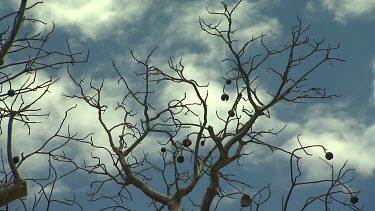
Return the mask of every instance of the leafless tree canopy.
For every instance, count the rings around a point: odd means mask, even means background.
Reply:
[[[52,78],[37,84],[37,73],[44,70],[53,71],[57,71],[67,64],[72,64],[84,62],[85,60],[78,61],[74,58],[83,53],[72,53],[67,41],[67,52],[61,52],[52,50],[48,50],[47,43],[51,36],[54,30],[54,25],[50,32],[44,35],[39,33],[31,35],[26,32],[22,32],[23,26],[28,22],[34,24],[46,24],[39,20],[27,18],[27,11],[35,7],[38,3],[27,7],[27,0],[22,0],[18,11],[3,16],[0,20],[1,25],[0,38],[0,89],[1,93],[0,122],[0,133],[4,141],[1,146],[0,156],[2,161],[0,173],[1,177],[0,184],[0,206],[6,205],[8,211],[8,203],[20,198],[28,195],[27,190],[27,183],[30,181],[40,186],[40,191],[44,191],[46,187],[54,184],[62,176],[52,175],[55,171],[52,160],[58,150],[71,140],[75,136],[70,134],[64,137],[65,141],[61,144],[52,148],[48,145],[55,138],[63,138],[59,135],[61,128],[33,152],[27,154],[15,155],[12,152],[15,146],[23,144],[19,142],[19,137],[14,132],[14,125],[22,127],[30,134],[32,125],[41,123],[40,119],[49,115],[34,105],[48,93],[50,86],[56,82],[59,78]],[[46,178],[23,178],[18,169],[24,165],[32,156],[42,155],[47,156],[50,164]],[[34,206],[37,206],[39,202],[43,197],[50,198],[45,194],[40,194],[40,198],[35,198]],[[61,126],[64,124],[65,118],[61,122]],[[24,207],[24,201],[22,201]]]
[[[152,65],[152,55],[158,52],[156,47],[145,58],[130,50],[130,54],[138,66],[139,70],[130,70],[112,63],[124,95],[119,97],[117,105],[113,106],[103,101],[103,89],[106,85],[104,80],[98,85],[92,80],[74,75],[70,65],[87,61],[75,59],[83,53],[73,53],[66,40],[67,53],[46,50],[46,43],[52,33],[21,36],[18,32],[24,22],[30,21],[36,24],[45,24],[38,20],[28,19],[25,13],[36,5],[27,8],[23,0],[18,11],[0,18],[1,24],[9,19],[13,20],[6,31],[1,31],[0,69],[1,73],[1,122],[8,122],[1,132],[8,142],[1,152],[2,164],[0,187],[0,206],[16,203],[28,210],[25,198],[34,198],[33,207],[45,205],[50,210],[56,204],[78,207],[83,210],[83,206],[74,197],[61,200],[54,199],[53,191],[57,182],[73,172],[85,172],[96,176],[87,191],[88,201],[94,203],[106,201],[102,210],[131,210],[131,203],[141,203],[132,195],[136,188],[149,198],[149,206],[157,210],[181,210],[185,205],[197,210],[220,210],[220,203],[225,199],[237,200],[240,209],[259,209],[270,200],[272,193],[272,183],[259,188],[256,181],[246,181],[243,176],[228,171],[225,167],[242,168],[243,157],[251,158],[253,146],[264,147],[273,152],[282,152],[290,157],[289,168],[290,188],[280,200],[281,210],[287,210],[299,187],[322,183],[326,188],[321,194],[308,196],[300,209],[304,210],[317,205],[327,210],[337,205],[353,210],[363,210],[355,202],[358,193],[352,191],[349,184],[352,180],[351,171],[345,165],[336,173],[331,161],[333,154],[321,145],[303,145],[303,136],[295,137],[300,146],[292,151],[280,147],[280,143],[266,142],[263,136],[277,136],[286,128],[257,129],[256,124],[259,119],[272,121],[271,108],[282,102],[294,104],[305,103],[313,99],[331,99],[339,96],[328,93],[326,89],[309,85],[308,76],[326,63],[331,64],[345,61],[333,55],[339,46],[327,45],[324,40],[316,40],[308,36],[308,29],[299,18],[289,34],[291,42],[276,48],[267,44],[267,33],[247,40],[236,40],[236,29],[233,25],[233,15],[241,4],[241,0],[231,9],[224,2],[222,11],[212,11],[207,7],[207,13],[218,18],[219,22],[212,23],[200,18],[198,23],[210,39],[220,40],[222,46],[228,50],[227,58],[222,60],[230,68],[225,72],[217,72],[223,77],[223,95],[214,97],[231,105],[226,115],[216,112],[216,125],[208,120],[209,109],[208,96],[213,97],[205,90],[210,86],[209,82],[200,85],[197,79],[187,77],[184,60],[175,61],[169,58],[167,69]],[[58,130],[35,151],[29,154],[22,154],[18,163],[14,162],[12,151],[12,137],[17,136],[12,129],[15,122],[21,122],[30,132],[32,126],[48,115],[33,105],[48,92],[49,87],[58,79],[51,79],[40,84],[35,84],[37,73],[43,70],[56,71],[64,66],[68,67],[68,73],[75,84],[79,94],[63,93],[64,97],[84,102],[96,111],[97,118],[106,136],[107,146],[99,145],[92,134],[72,134],[65,120],[71,109],[67,110]],[[332,177],[311,181],[303,180],[300,165],[301,157],[318,156],[310,153],[312,148],[320,149],[326,158],[321,159],[322,166],[332,172]],[[48,175],[44,178],[24,178],[18,172],[31,156],[47,156],[49,164]],[[194,100],[182,92],[180,97],[160,104],[157,100],[163,95],[157,89],[170,84],[188,88],[188,93],[194,93]],[[91,147],[91,159],[82,163],[65,154],[63,149],[73,142]],[[114,125],[107,122],[109,107],[121,113],[123,120]],[[141,146],[146,142],[152,142],[159,150],[157,159]],[[259,82],[263,77],[272,77],[276,85],[268,90]],[[25,192],[28,182],[38,183],[40,190],[37,194]],[[266,62],[276,57],[285,57],[284,65],[273,66]],[[40,95],[31,101],[24,100],[24,96],[41,89]],[[70,170],[63,172],[55,169],[54,163],[68,165]],[[229,95],[226,91],[229,86],[235,87],[236,95]],[[21,78],[25,82],[16,88],[12,82]],[[262,97],[259,90],[265,90],[268,96]],[[48,145],[56,141],[54,148]]]

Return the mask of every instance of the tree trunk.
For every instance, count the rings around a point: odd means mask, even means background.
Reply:
[[[217,189],[219,185],[219,175],[218,170],[212,169],[210,175],[210,184],[208,188],[207,189],[202,201],[201,208],[200,210],[203,211],[209,211],[210,208],[213,200],[217,194]]]
[[[22,183],[19,183],[11,184],[0,190],[0,207],[22,197],[27,196],[27,186],[26,182]]]
[[[175,202],[171,202],[173,203],[168,204],[168,209],[171,211],[181,211],[179,204]]]

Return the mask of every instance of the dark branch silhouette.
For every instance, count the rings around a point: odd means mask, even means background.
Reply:
[[[19,135],[14,133],[14,127],[16,122],[22,123],[29,135],[34,124],[40,123],[39,119],[43,117],[47,117],[49,114],[36,107],[36,103],[42,99],[49,91],[50,86],[56,82],[59,78],[51,78],[43,82],[37,82],[37,76],[40,71],[56,71],[60,69],[65,65],[85,62],[88,58],[81,60],[76,60],[76,57],[82,55],[82,52],[72,54],[68,41],[66,42],[68,49],[68,53],[46,50],[47,42],[54,30],[54,25],[50,32],[45,35],[40,34],[30,35],[27,33],[20,35],[22,27],[28,22],[34,24],[46,24],[41,21],[27,18],[27,11],[41,3],[39,2],[27,7],[27,0],[21,0],[18,11],[5,15],[0,18],[0,22],[2,26],[9,25],[5,31],[0,31],[0,100],[1,104],[0,109],[0,134],[6,136],[6,155],[1,147],[1,153],[2,167],[0,171],[0,206],[6,205],[6,211],[11,208],[7,205],[12,201],[23,198],[30,195],[28,192],[28,183],[31,182],[40,185],[40,191],[46,194],[44,190],[49,189],[49,194],[53,193],[55,183],[65,175],[58,176],[51,158],[65,160],[64,155],[56,154],[57,150],[73,140],[78,140],[74,134],[64,135],[60,134],[70,108],[66,113],[65,117],[62,121],[56,133],[47,140],[35,151],[28,153],[24,153],[20,156],[13,153],[14,148],[23,144],[19,139]],[[23,178],[19,170],[27,163],[30,158],[35,156],[47,156],[49,160],[48,178]],[[63,138],[67,140],[54,148],[50,148],[51,141],[58,138]],[[48,204],[54,202],[50,196],[40,195],[42,197],[46,196]],[[33,96],[33,93],[41,93],[30,101],[29,96]],[[6,128],[1,127],[3,121],[7,122]],[[34,207],[38,205],[39,199],[35,198],[35,202]]]
[[[266,148],[273,152],[280,152],[290,157],[289,164],[290,187],[281,200],[280,210],[287,210],[300,187],[322,184],[327,188],[323,193],[308,196],[298,209],[305,210],[318,206],[330,211],[333,205],[360,211],[364,208],[357,206],[359,192],[353,191],[350,186],[352,169],[346,169],[346,162],[336,174],[332,163],[333,153],[321,145],[303,145],[302,136],[296,137],[300,147],[293,150],[282,148],[280,144],[269,141],[264,136],[278,136],[286,128],[257,128],[257,121],[272,121],[272,108],[281,103],[300,104],[316,99],[332,99],[340,95],[330,94],[325,88],[314,87],[307,78],[324,65],[345,61],[333,55],[340,46],[331,46],[323,40],[316,40],[308,36],[309,26],[304,26],[300,17],[291,29],[290,42],[275,48],[267,43],[267,34],[262,34],[245,41],[236,39],[236,30],[233,25],[233,15],[241,5],[241,0],[231,8],[222,2],[223,10],[216,12],[206,8],[208,14],[221,20],[213,24],[199,17],[200,28],[211,38],[219,40],[228,53],[222,61],[230,68],[225,72],[218,72],[224,80],[222,95],[214,97],[230,105],[227,113],[216,112],[215,123],[208,119],[210,108],[208,101],[210,83],[199,83],[197,79],[187,77],[184,60],[168,59],[168,68],[158,67],[152,63],[152,57],[156,52],[157,46],[143,59],[130,49],[130,55],[139,68],[134,73],[112,62],[118,85],[123,92],[115,106],[108,104],[103,93],[106,84],[104,79],[98,83],[86,76],[80,77],[75,75],[68,64],[82,63],[88,60],[76,60],[82,53],[72,53],[67,41],[68,53],[46,51],[44,45],[55,28],[43,38],[38,35],[16,39],[17,32],[26,20],[24,13],[38,4],[26,8],[26,1],[22,1],[19,11],[3,17],[0,21],[15,16],[14,23],[2,36],[9,35],[0,53],[1,87],[2,93],[1,121],[8,119],[6,162],[2,162],[0,194],[0,207],[17,199],[26,207],[23,197],[31,194],[26,192],[27,182],[33,182],[39,186],[39,193],[35,194],[33,208],[46,205],[48,211],[56,204],[70,206],[85,210],[73,194],[72,198],[60,199],[54,198],[54,191],[58,182],[73,173],[87,173],[94,176],[87,194],[89,202],[100,204],[100,210],[132,210],[129,204],[133,201],[140,202],[133,196],[135,192],[141,192],[148,200],[149,206],[159,210],[183,210],[183,202],[198,210],[219,210],[223,201],[228,199],[237,200],[239,209],[259,210],[270,200],[273,193],[271,183],[259,187],[256,181],[249,181],[225,167],[243,169],[242,159],[253,156],[254,147]],[[64,97],[85,103],[93,110],[105,136],[105,143],[94,138],[93,133],[80,137],[76,133],[72,134],[69,127],[63,132],[68,114],[74,107],[66,111],[58,129],[34,152],[22,155],[16,165],[12,153],[13,121],[22,122],[30,131],[37,122],[31,119],[49,116],[33,106],[47,93],[57,79],[52,79],[37,85],[35,79],[38,72],[45,69],[59,70],[63,65],[67,66],[69,76],[77,88],[78,93],[63,93]],[[331,177],[314,180],[305,180],[300,161],[304,157],[319,156],[309,152],[313,149],[318,149],[325,154],[325,159],[321,159],[322,167],[326,167],[331,173]],[[49,165],[47,178],[22,178],[18,170],[31,156],[47,156]],[[71,142],[90,149],[90,159],[80,163],[71,155],[67,155],[64,150]],[[164,93],[160,90],[167,85],[176,85],[188,91],[171,100],[159,102]],[[35,50],[35,56],[9,65],[5,57],[21,52],[26,49]],[[33,101],[27,102],[21,97],[37,90],[45,90]],[[113,124],[106,117],[111,116],[109,108],[114,108],[122,120]],[[12,81],[25,76],[30,76],[21,87],[12,87]],[[271,77],[275,84],[271,87],[262,86],[260,80],[264,77]],[[285,58],[283,65],[271,65],[268,61],[278,57]],[[20,72],[9,72],[10,67],[22,67]],[[237,91],[234,96],[228,94],[229,85]],[[160,148],[157,160],[152,153],[155,147]],[[62,171],[56,168],[57,163],[69,170]],[[55,139],[64,140],[56,145],[50,146]],[[153,149],[141,148],[147,142]],[[47,57],[53,57],[55,62],[49,63]],[[262,96],[260,90],[264,90],[267,97]],[[195,95],[192,100],[187,93]],[[4,164],[9,162],[9,168]]]

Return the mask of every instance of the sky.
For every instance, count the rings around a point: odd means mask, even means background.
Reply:
[[[291,27],[297,24],[300,17],[304,26],[311,25],[307,35],[318,40],[325,38],[326,44],[341,45],[334,55],[346,60],[321,67],[309,77],[309,84],[327,89],[329,93],[342,95],[338,98],[309,100],[304,104],[281,103],[271,109],[272,119],[259,119],[255,127],[280,129],[287,124],[286,129],[278,136],[265,136],[263,140],[291,150],[298,147],[297,136],[301,133],[300,140],[305,145],[322,144],[335,155],[333,161],[336,173],[347,160],[347,168],[356,170],[350,174],[356,178],[351,184],[353,190],[359,191],[360,203],[365,203],[365,210],[375,210],[373,198],[375,191],[375,120],[375,47],[371,41],[375,35],[375,0],[244,0],[234,13],[234,26],[237,30],[236,37],[242,43],[254,36],[267,34],[265,42],[276,49],[291,41]],[[135,80],[133,72],[143,70],[131,57],[129,48],[141,59],[145,59],[152,49],[158,46],[151,59],[152,65],[168,70],[169,57],[176,62],[182,59],[187,77],[203,84],[209,83],[209,88],[201,89],[202,93],[208,92],[209,124],[220,128],[215,112],[222,114],[228,111],[228,104],[220,102],[227,65],[221,61],[229,55],[225,45],[221,40],[202,31],[198,21],[200,17],[208,21],[218,21],[207,14],[206,7],[211,11],[223,11],[219,1],[167,1],[73,0],[68,1],[48,0],[27,12],[26,16],[43,20],[47,25],[39,24],[27,25],[24,30],[46,33],[54,21],[56,29],[47,47],[53,49],[66,49],[65,42],[67,38],[73,50],[90,52],[89,62],[71,67],[74,76],[79,78],[85,75],[98,85],[104,78],[103,101],[109,106],[105,116],[108,125],[114,125],[122,121],[123,115],[116,108],[117,102],[122,100],[125,88],[118,85],[115,71],[112,66],[112,61],[125,74],[132,78],[129,82],[132,87],[142,89],[142,84]],[[50,93],[39,102],[38,107],[50,112],[50,117],[42,119],[43,124],[33,126],[30,136],[21,124],[17,125],[15,136],[26,137],[14,151],[19,152],[30,152],[42,144],[58,127],[66,109],[78,104],[70,113],[66,123],[81,137],[93,132],[93,141],[106,147],[105,133],[100,127],[94,110],[81,102],[63,97],[61,93],[74,94],[79,92],[64,70],[57,72],[45,71],[38,74],[38,80],[42,81],[50,77],[60,77],[59,81],[51,88]],[[224,169],[229,172],[238,172],[238,178],[248,181],[255,188],[248,190],[250,195],[270,183],[274,193],[269,202],[263,207],[266,211],[279,209],[282,195],[286,193],[288,182],[288,169],[289,156],[278,152],[272,153],[264,147],[247,148],[251,155],[240,160],[245,164],[240,168],[235,165]],[[325,157],[323,150],[312,150],[313,156],[302,159],[303,179],[309,180],[328,176],[327,167],[321,159]],[[154,100],[157,108],[161,108],[168,100],[182,97],[187,91],[187,99],[194,101],[194,94],[186,86],[162,84],[155,91]],[[79,196],[88,191],[88,181],[82,181],[82,177],[95,178],[91,175],[77,173],[59,182],[56,191],[58,197],[74,192]],[[42,173],[47,165],[43,156],[36,156],[20,168],[21,174],[29,178]],[[78,163],[90,158],[90,146],[71,143],[65,151],[71,154]],[[160,161],[159,148],[149,141],[142,145],[137,153],[148,152],[154,161]],[[274,88],[274,79],[265,77],[259,80],[260,94],[267,101],[266,91]],[[135,191],[133,202],[126,205],[133,210],[146,210],[141,193]],[[292,204],[298,209],[298,202],[312,190],[321,190],[324,186],[300,189]],[[240,209],[238,200],[224,200],[217,210]],[[0,9],[1,15],[17,8],[16,1],[6,0],[10,4]],[[282,65],[286,58],[281,56],[268,62]],[[94,154],[106,158],[107,153],[95,149]],[[36,190],[37,186],[30,186],[29,194]],[[181,206],[192,209],[188,201]],[[227,1],[230,9],[236,1]],[[229,96],[233,95],[235,90],[228,88]],[[260,50],[259,46],[254,45],[253,51]],[[83,202],[87,207],[95,206]],[[62,169],[69,167],[57,165]]]

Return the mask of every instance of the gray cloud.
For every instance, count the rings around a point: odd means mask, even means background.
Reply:
[[[320,13],[325,10],[334,13],[334,20],[341,23],[345,23],[350,20],[360,18],[368,19],[369,18],[374,18],[375,5],[375,1],[371,0],[322,0],[318,1],[309,1],[306,7],[308,11],[316,13]]]

